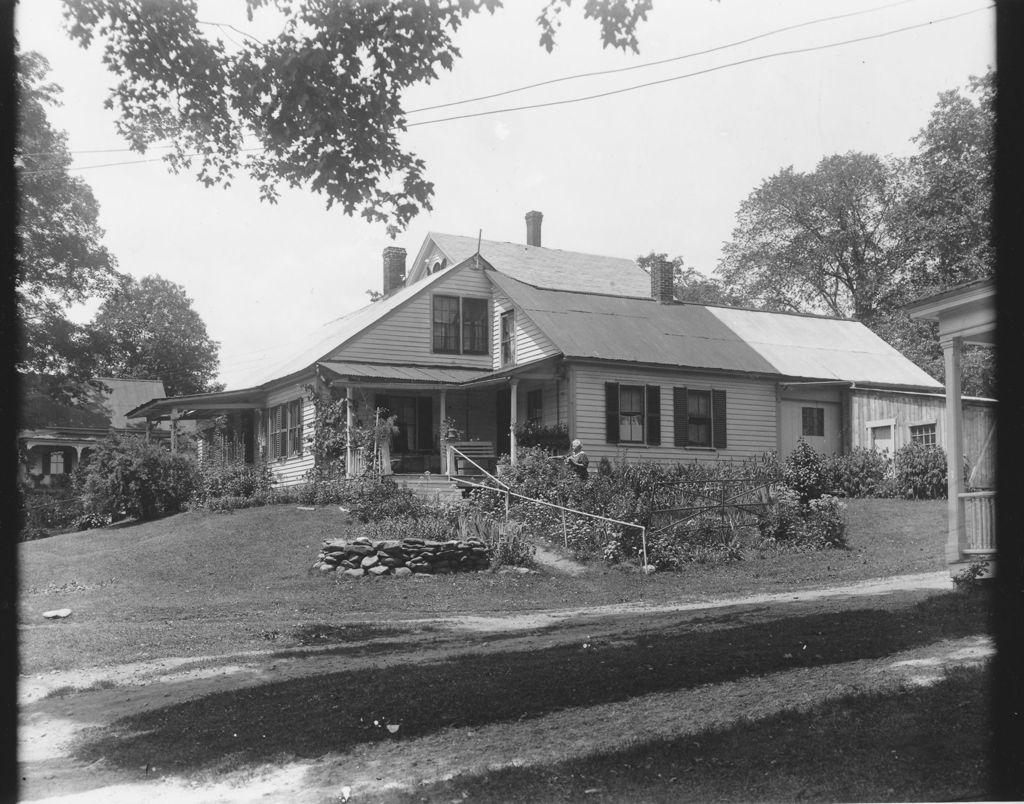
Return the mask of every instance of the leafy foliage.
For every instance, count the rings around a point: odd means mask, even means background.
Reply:
[[[195,462],[186,455],[169,452],[166,448],[139,437],[111,434],[75,471],[73,478],[75,488],[81,495],[87,513],[122,515],[147,520],[177,512],[184,506],[194,491],[197,479]]]
[[[891,459],[887,452],[880,452],[869,448],[859,447],[846,454],[825,457],[825,472],[828,478],[827,484],[830,490],[847,497],[857,498],[870,497],[893,497],[890,477],[892,469]]]
[[[894,483],[896,495],[909,499],[938,499],[947,497],[947,465],[945,451],[937,445],[928,445],[912,442],[896,450]]]
[[[165,158],[172,171],[193,170],[204,185],[226,184],[243,168],[259,183],[262,198],[273,202],[280,186],[305,187],[324,196],[328,207],[338,204],[346,214],[385,224],[393,237],[421,210],[430,209],[434,186],[425,177],[425,163],[402,145],[401,136],[408,126],[401,96],[408,87],[438,79],[439,70],[450,70],[461,53],[452,39],[467,17],[499,7],[499,0],[445,0],[392,3],[371,1],[324,3],[313,0],[246,0],[249,17],[271,5],[284,20],[279,33],[263,42],[250,35],[229,51],[221,39],[205,35],[195,2],[153,3],[146,0],[65,0],[69,35],[85,47],[102,38],[104,61],[118,80],[106,103],[118,113],[118,130],[140,154],[155,142],[169,140],[174,148]],[[650,0],[587,0],[584,15],[599,22],[605,45],[636,50],[635,28],[650,7]],[[539,18],[542,45],[551,50],[561,11],[571,0],[551,0]]]
[[[193,505],[204,506],[212,501],[228,497],[255,500],[268,498],[273,488],[274,478],[272,471],[266,464],[222,463],[209,462],[200,468],[197,484],[191,501]]]
[[[799,503],[805,506],[811,500],[818,498],[831,489],[828,465],[823,456],[818,453],[801,438],[796,447],[785,459],[782,471],[783,482],[797,494]]]
[[[118,287],[103,303],[90,325],[92,343],[98,357],[97,370],[104,376],[141,379],[161,379],[168,397],[221,390],[214,382],[219,366],[219,344],[209,338],[205,325],[182,286],[153,274],[139,280],[124,276]]]
[[[114,258],[101,243],[104,234],[98,223],[99,208],[92,191],[84,181],[67,174],[72,160],[65,133],[54,129],[47,118],[47,108],[59,105],[60,86],[45,81],[50,65],[40,54],[31,52],[19,54],[18,84],[18,138],[15,150],[18,192],[16,296],[22,333],[19,369],[62,379],[50,391],[59,398],[68,379],[82,383],[93,375],[92,353],[84,329],[67,318],[67,308],[91,298],[102,297],[111,291],[118,275]]]

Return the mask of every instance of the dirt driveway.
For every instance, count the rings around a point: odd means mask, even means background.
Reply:
[[[617,747],[639,738],[680,736],[743,718],[761,718],[784,709],[808,707],[826,699],[898,683],[930,683],[949,666],[983,662],[994,652],[990,639],[976,636],[936,643],[875,660],[863,660],[796,669],[709,686],[640,696],[621,702],[561,710],[536,718],[472,728],[450,728],[412,739],[361,744],[343,755],[328,755],[312,761],[277,763],[201,781],[164,775],[161,768],[150,766],[125,771],[101,761],[87,766],[73,758],[74,743],[86,728],[108,725],[123,717],[218,692],[340,671],[428,663],[470,654],[534,650],[555,645],[631,640],[644,631],[656,631],[666,623],[726,610],[748,623],[771,620],[777,608],[813,613],[851,609],[867,596],[898,596],[912,602],[951,588],[948,573],[938,572],[812,591],[655,606],[629,604],[588,609],[559,610],[504,617],[462,617],[420,621],[423,631],[375,640],[373,653],[361,650],[367,643],[305,648],[283,657],[270,651],[203,657],[177,658],[23,677],[20,686],[21,727],[19,734],[23,800],[70,803],[87,802],[316,802],[349,800],[502,766],[548,763]]]

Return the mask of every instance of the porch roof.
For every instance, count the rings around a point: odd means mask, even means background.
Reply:
[[[247,388],[233,391],[227,391],[153,399],[129,411],[126,416],[130,418],[145,418],[151,420],[169,418],[176,409],[182,418],[193,419],[213,418],[233,410],[262,408],[266,390],[259,388]]]
[[[355,362],[323,361],[317,365],[331,372],[339,378],[360,381],[379,381],[393,383],[425,383],[443,385],[457,385],[486,377],[491,372],[465,368],[384,364]]]

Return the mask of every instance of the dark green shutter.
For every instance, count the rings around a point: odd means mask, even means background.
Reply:
[[[726,392],[723,390],[712,390],[711,396],[712,416],[712,429],[713,447],[723,449],[727,447],[727,417]]]
[[[645,390],[646,404],[646,444],[651,445],[660,445],[661,441],[660,391],[660,386],[648,385]]]
[[[689,445],[688,430],[688,396],[686,387],[675,387],[673,391],[673,411],[674,445],[678,447],[685,447]]]
[[[619,420],[619,383],[607,382],[605,386],[606,430],[606,443],[618,443],[620,439]]]

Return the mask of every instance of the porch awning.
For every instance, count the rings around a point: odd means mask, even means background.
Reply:
[[[256,409],[263,406],[265,391],[261,389],[251,388],[237,390],[154,399],[129,411],[125,415],[129,418],[144,418],[153,420],[169,418],[176,410],[180,418],[189,419],[212,418],[234,410]]]
[[[355,381],[367,381],[397,383],[431,384],[455,386],[488,376],[492,372],[466,368],[418,366],[327,361],[318,363],[318,366],[334,374],[339,379]]]

